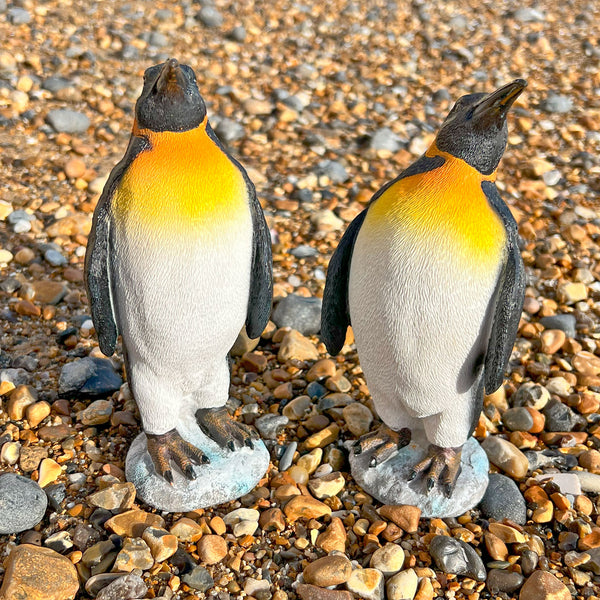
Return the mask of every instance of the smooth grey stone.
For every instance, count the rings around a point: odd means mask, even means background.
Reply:
[[[6,293],[10,294],[16,291],[21,288],[22,284],[17,278],[12,276],[4,279],[0,282],[0,289]]]
[[[61,132],[74,134],[77,133],[82,133],[86,131],[90,125],[90,120],[86,115],[77,111],[69,109],[57,109],[49,112],[46,118],[48,122],[56,132]]]
[[[542,178],[545,184],[549,186],[555,186],[561,180],[562,176],[559,170],[553,168],[553,170],[543,173]]]
[[[429,443],[421,431],[413,431],[412,442],[386,461],[374,467],[369,467],[372,452],[365,452],[355,455],[351,448],[353,442],[348,442],[351,471],[355,481],[361,488],[384,504],[411,505],[419,507],[424,518],[433,518],[456,517],[471,509],[479,503],[484,495],[488,481],[489,462],[487,456],[474,437],[470,437],[463,447],[461,459],[461,470],[452,496],[448,499],[438,485],[428,495],[423,477],[418,477],[409,483],[408,479],[414,465],[426,458]]]
[[[519,589],[524,584],[524,578],[520,573],[497,569],[491,569],[487,575],[486,586],[490,592],[495,593],[501,592],[509,594]]]
[[[223,23],[223,18],[221,14],[215,7],[211,6],[203,6],[197,14],[196,17],[201,23],[207,27],[220,27]]]
[[[397,151],[401,148],[401,142],[398,136],[390,129],[386,127],[383,127],[375,132],[371,138],[369,143],[369,147],[374,150],[386,150],[393,153]]]
[[[7,13],[8,21],[14,25],[26,24],[30,23],[32,18],[30,13],[26,10],[21,8],[13,7],[8,9]]]
[[[486,518],[490,518],[500,521],[507,518],[523,526],[526,522],[526,503],[524,498],[515,482],[507,476],[500,474],[490,474],[488,486],[486,491],[479,505],[479,507]]]
[[[58,512],[62,510],[62,503],[66,497],[66,489],[65,485],[61,483],[49,485],[44,488],[45,493],[51,506],[54,510]]]
[[[7,0],[0,0],[0,13],[5,12],[7,9]]]
[[[524,7],[516,10],[513,16],[517,20],[521,22],[541,22],[545,21],[545,16],[543,12],[534,8]]]
[[[319,253],[317,249],[311,246],[303,244],[291,250],[291,254],[296,258],[306,258],[315,256]]]
[[[528,431],[533,427],[534,423],[533,418],[527,409],[523,407],[515,407],[507,410],[502,416],[502,421],[505,427],[511,431]]]
[[[345,167],[340,162],[327,159],[319,162],[316,167],[316,171],[318,175],[326,175],[334,183],[343,183],[349,179],[349,175]]]
[[[14,384],[16,388],[20,385],[27,385],[30,380],[30,376],[27,371],[21,368],[5,368],[0,373],[0,381],[7,381]]]
[[[155,16],[158,21],[165,22],[174,19],[174,12],[169,9],[160,9],[155,12]]]
[[[91,596],[96,597],[99,592],[109,584],[122,576],[120,573],[100,573],[89,578],[85,584],[85,589]]]
[[[304,335],[311,335],[316,334],[320,331],[322,299],[313,297],[305,297],[294,294],[289,294],[278,303],[272,315],[272,319],[278,327],[290,327],[298,331]]]
[[[44,256],[45,260],[52,266],[61,266],[67,264],[67,259],[59,252],[53,249],[49,249],[45,251]]]
[[[112,363],[109,359],[87,357],[64,365],[59,378],[59,394],[65,394],[83,396],[103,396],[119,390],[123,382],[122,378],[114,369]]]
[[[540,323],[547,329],[557,329],[561,330],[569,337],[574,338],[576,334],[576,319],[574,315],[566,313],[568,314],[561,314],[544,317],[540,319]]]
[[[298,442],[292,441],[285,449],[279,461],[279,471],[282,472],[286,470],[291,466],[293,462],[293,458],[297,448]]]
[[[431,540],[429,548],[430,553],[439,569],[445,573],[450,573],[460,575],[466,575],[474,579],[481,581],[485,581],[486,577],[486,572],[485,567],[480,557],[471,546],[464,542],[447,536],[438,535]]]
[[[33,528],[43,519],[47,506],[48,501],[45,493],[37,483],[28,478],[12,473],[0,474],[0,535],[18,533]]]
[[[7,219],[10,224],[13,225],[22,220],[31,221],[35,220],[35,216],[24,211],[19,209],[12,212],[8,215]]]
[[[27,355],[22,355],[24,356],[19,356],[14,359],[12,365],[15,368],[22,368],[30,372],[32,372],[36,370],[40,362],[35,358],[31,356]]]
[[[596,575],[600,575],[600,546],[586,551],[591,557],[589,561],[579,567],[583,570],[590,571]]]
[[[570,408],[559,400],[555,399],[551,399],[542,411],[545,417],[545,430],[549,432],[568,432],[572,430],[575,424],[576,420],[574,413]]]
[[[254,424],[263,438],[274,440],[282,429],[289,423],[289,418],[282,415],[272,414],[267,414],[257,418]]]
[[[293,190],[292,198],[297,200],[303,203],[310,203],[313,199],[313,195],[312,191],[307,188]]]
[[[520,386],[515,395],[511,399],[513,407],[526,406],[540,410],[545,407],[550,398],[550,395],[548,391],[544,386],[530,382],[527,382]]]
[[[219,139],[226,144],[243,138],[245,134],[244,126],[237,121],[225,117],[221,119],[215,127],[215,131]]]
[[[521,565],[523,573],[526,577],[533,573],[537,567],[539,561],[539,557],[537,553],[528,549],[524,550],[522,554]]]
[[[115,600],[144,598],[148,590],[146,585],[140,576],[134,573],[130,573],[120,577],[101,589],[96,597],[96,600]]]
[[[243,42],[246,38],[247,33],[245,28],[241,24],[232,29],[229,35],[230,39],[239,42]]]
[[[182,415],[176,428],[182,437],[203,451],[206,456],[210,459],[210,463],[194,466],[196,479],[189,481],[177,468],[173,469],[174,484],[170,485],[167,481],[157,474],[147,450],[145,433],[140,433],[132,443],[126,458],[125,472],[127,480],[134,484],[137,492],[137,497],[157,509],[169,512],[184,512],[225,503],[238,498],[250,492],[258,483],[268,468],[270,460],[269,454],[262,440],[255,441],[252,449],[247,447],[237,448],[233,451],[221,447],[203,433],[196,423],[195,416],[191,414],[186,416]]]
[[[56,93],[63,89],[70,88],[74,87],[74,83],[70,80],[63,77],[57,75],[53,75],[42,82],[41,87],[46,90],[52,93]]]
[[[305,391],[306,395],[308,395],[313,400],[322,398],[324,396],[330,391],[325,387],[316,381],[312,381],[307,387]]]
[[[550,92],[541,105],[542,109],[550,113],[564,114],[570,111],[573,106],[573,102],[571,98],[567,96],[557,94]]]
[[[214,586],[214,581],[209,572],[204,567],[197,565],[188,573],[182,576],[182,581],[192,588],[201,592],[205,592]]]

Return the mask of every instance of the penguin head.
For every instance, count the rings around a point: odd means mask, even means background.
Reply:
[[[206,116],[206,107],[198,89],[194,72],[189,66],[179,64],[176,59],[171,58],[164,63],[150,67],[144,72],[144,86],[135,108],[137,124],[139,128],[158,132],[167,131],[180,132],[197,128],[204,120]]]
[[[510,108],[528,83],[522,79],[517,79],[489,94],[480,93],[465,95],[458,100],[446,118],[436,138],[436,145],[438,149],[463,160],[483,174],[488,175],[495,171],[505,150],[508,137],[506,118]]]

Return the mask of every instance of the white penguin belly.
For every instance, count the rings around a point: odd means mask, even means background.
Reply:
[[[250,286],[253,229],[249,207],[246,218],[239,219],[205,235],[201,232],[162,239],[158,236],[134,235],[125,231],[117,231],[113,239],[113,287],[116,298],[118,325],[126,347],[130,363],[142,363],[156,375],[179,380],[182,388],[192,388],[210,377],[215,364],[221,366],[245,321]]]
[[[368,217],[356,240],[350,271],[349,292],[350,314],[361,365],[379,415],[386,424],[395,430],[406,426],[412,420],[455,411],[463,411],[454,419],[463,430],[473,405],[474,390],[480,371],[479,365],[487,347],[491,325],[490,299],[496,284],[499,265],[491,269],[469,263],[444,248],[444,238],[424,237],[416,243],[409,235],[387,227],[377,228],[370,225]],[[459,439],[469,434],[462,432],[455,437]]]

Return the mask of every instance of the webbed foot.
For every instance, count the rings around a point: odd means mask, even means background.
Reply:
[[[386,461],[390,458],[400,449],[408,445],[411,440],[411,432],[409,428],[404,428],[399,431],[395,431],[383,425],[374,432],[363,435],[353,446],[354,455],[372,451],[372,456],[368,467],[374,467]]]
[[[196,477],[193,468],[193,464],[204,464],[209,462],[208,457],[199,449],[182,438],[175,428],[163,434],[146,434],[147,440],[147,448],[157,473],[163,477],[169,484],[173,485],[173,476],[170,464],[172,460],[180,469],[186,478],[193,481]]]
[[[429,493],[438,482],[440,483],[445,496],[449,498],[452,494],[456,485],[456,482],[461,471],[461,462],[462,446],[455,448],[444,448],[433,444],[429,446],[427,458],[415,465],[409,477],[409,481],[413,480],[417,475],[427,473],[426,482],[427,493]]]
[[[195,415],[198,424],[203,433],[212,439],[221,447],[226,447],[232,451],[238,446],[241,447],[246,446],[252,449],[255,441],[259,440],[258,434],[250,427],[233,419],[225,407],[198,409]]]

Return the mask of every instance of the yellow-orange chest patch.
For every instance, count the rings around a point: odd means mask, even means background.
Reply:
[[[196,129],[184,132],[138,132],[148,138],[150,148],[138,155],[128,167],[116,192],[113,203],[117,224],[127,224],[144,229],[159,230],[163,232],[214,229],[249,216],[247,187],[241,172],[208,136],[203,124]]]
[[[435,244],[444,255],[453,255],[469,263],[476,261],[481,267],[496,264],[503,250],[506,240],[506,233],[500,218],[490,205],[481,187],[483,179],[493,179],[493,175],[487,178],[463,161],[444,154],[446,162],[440,167],[431,171],[402,179],[388,189],[370,208],[365,223],[373,234],[402,238],[412,244]]]

